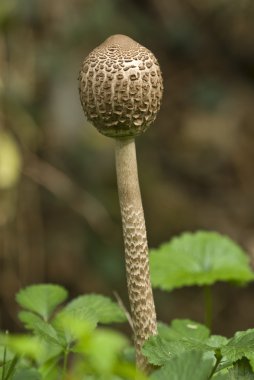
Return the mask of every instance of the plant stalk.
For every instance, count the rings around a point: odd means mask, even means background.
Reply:
[[[205,321],[204,321],[206,326],[211,330],[212,326],[212,311],[213,307],[212,296],[212,289],[210,285],[206,285],[205,287],[204,285],[204,309],[205,315],[204,317]]]
[[[218,367],[221,362],[222,358],[222,356],[220,352],[218,352],[215,354],[216,360],[216,362],[209,377],[209,379],[211,379],[215,373]]]
[[[68,361],[69,349],[67,346],[64,351],[64,355],[63,368],[63,375],[62,379],[64,380],[66,376],[67,372],[67,365]]]
[[[137,167],[135,143],[134,139],[121,139],[117,138],[115,148],[116,166],[118,189],[123,229],[123,233],[125,252],[125,260],[128,291],[134,331],[134,337],[136,353],[137,368],[147,373],[152,369],[141,351],[143,343],[151,336],[157,334],[157,328],[156,315],[150,277],[147,237],[143,208],[139,184]]]

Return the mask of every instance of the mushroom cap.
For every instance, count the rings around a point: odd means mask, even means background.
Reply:
[[[161,73],[159,65],[155,57],[152,52],[127,36],[121,35],[113,35],[107,39],[90,53],[84,61],[80,72],[79,83],[80,98],[85,113],[87,117],[102,134],[111,137],[129,137],[136,136],[144,132],[154,121],[161,104],[163,89],[163,85]]]

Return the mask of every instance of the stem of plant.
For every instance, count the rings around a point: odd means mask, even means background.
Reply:
[[[136,351],[137,367],[145,372],[149,372],[150,367],[141,350],[143,344],[151,335],[155,335],[157,331],[156,315],[152,290],[150,279],[148,249],[146,230],[142,203],[139,185],[136,156],[135,142],[133,138],[123,139],[118,138],[115,145],[116,167],[119,198],[122,218],[123,232],[125,251],[125,258],[128,290],[134,331],[134,336]]]
[[[220,352],[216,352],[215,356],[216,358],[216,362],[209,377],[209,379],[211,379],[216,371],[222,359],[222,356]]]
[[[63,370],[63,380],[64,380],[67,372],[68,354],[69,356],[69,347],[66,347],[65,352],[64,350],[64,355]]]
[[[5,378],[5,372],[6,358],[6,346],[4,346],[3,356],[3,360],[2,373],[2,380],[6,379]]]
[[[212,287],[209,285],[205,286],[204,285],[203,291],[204,289],[204,310],[205,314],[204,317],[205,324],[211,331],[212,325],[212,310],[213,306],[212,293]]]

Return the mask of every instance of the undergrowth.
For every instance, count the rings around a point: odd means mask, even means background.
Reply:
[[[249,265],[248,256],[240,247],[228,238],[212,232],[186,233],[173,239],[150,253],[151,276],[153,286],[168,291],[185,286],[203,286],[205,298],[204,306],[205,324],[186,319],[174,319],[169,325],[158,322],[158,334],[146,341],[143,347],[143,353],[154,367],[154,372],[147,376],[135,370],[135,351],[130,339],[118,331],[113,325],[127,322],[126,313],[119,304],[104,296],[94,294],[82,295],[68,302],[68,291],[61,286],[53,284],[42,284],[29,286],[19,291],[15,299],[21,308],[18,317],[27,333],[13,334],[2,331],[0,337],[0,380],[133,380],[210,380],[254,380],[254,328],[237,332],[230,338],[213,334],[211,330],[212,322],[212,286],[215,282],[224,281],[240,285],[246,284],[254,279],[254,274]]]

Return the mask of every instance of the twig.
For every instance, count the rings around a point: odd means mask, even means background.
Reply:
[[[126,308],[118,293],[115,290],[113,293],[116,299],[119,306],[123,311],[126,316],[127,319],[130,326],[133,332],[134,330],[132,319],[130,314]]]

